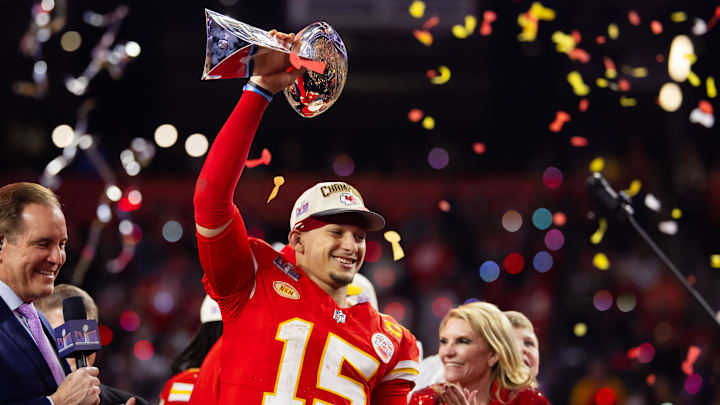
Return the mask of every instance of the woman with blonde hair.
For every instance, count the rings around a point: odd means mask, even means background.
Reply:
[[[525,365],[515,342],[512,325],[508,319],[495,305],[485,302],[474,302],[452,309],[441,322],[439,355],[444,367],[444,376],[447,383],[437,384],[416,392],[411,396],[410,405],[493,405],[497,404],[516,405],[549,405],[549,401],[536,389],[536,381],[529,368]]]

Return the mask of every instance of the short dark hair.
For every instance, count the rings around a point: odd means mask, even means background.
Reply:
[[[93,299],[87,292],[80,288],[69,284],[59,284],[54,287],[53,293],[49,296],[34,301],[34,306],[40,311],[44,313],[58,308],[62,308],[62,303],[65,298],[76,296],[82,297],[85,307],[88,319],[98,320],[98,309]]]
[[[5,239],[9,242],[14,242],[16,237],[25,231],[25,225],[22,219],[22,212],[26,206],[33,203],[46,206],[55,206],[61,208],[58,198],[53,191],[39,184],[26,182],[10,183],[0,188],[0,237]]]

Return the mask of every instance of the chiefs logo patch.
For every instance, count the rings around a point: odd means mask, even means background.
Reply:
[[[372,344],[375,351],[384,363],[388,364],[392,358],[394,351],[395,347],[391,341],[388,337],[381,333],[374,333],[371,339]]]
[[[273,286],[274,290],[280,295],[286,298],[297,300],[300,298],[298,291],[291,285],[283,281],[274,281]]]

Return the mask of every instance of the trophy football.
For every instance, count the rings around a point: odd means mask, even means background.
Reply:
[[[293,109],[302,117],[311,118],[323,113],[333,105],[340,95],[346,81],[348,66],[346,48],[338,33],[326,22],[316,22],[305,27],[296,35],[298,39],[291,45],[285,45],[279,42],[266,31],[249,25],[205,8],[207,39],[205,61],[202,80],[245,78],[252,76],[253,60],[256,55],[269,49],[289,54],[292,65],[296,68],[304,67],[306,71],[296,79],[294,83],[284,90],[284,95]]]

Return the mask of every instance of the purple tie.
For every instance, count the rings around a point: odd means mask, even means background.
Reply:
[[[64,371],[62,369],[55,352],[44,334],[40,319],[32,303],[24,303],[17,309],[19,313],[23,315],[28,321],[30,331],[40,351],[49,367],[58,386],[61,384],[65,377]]]

